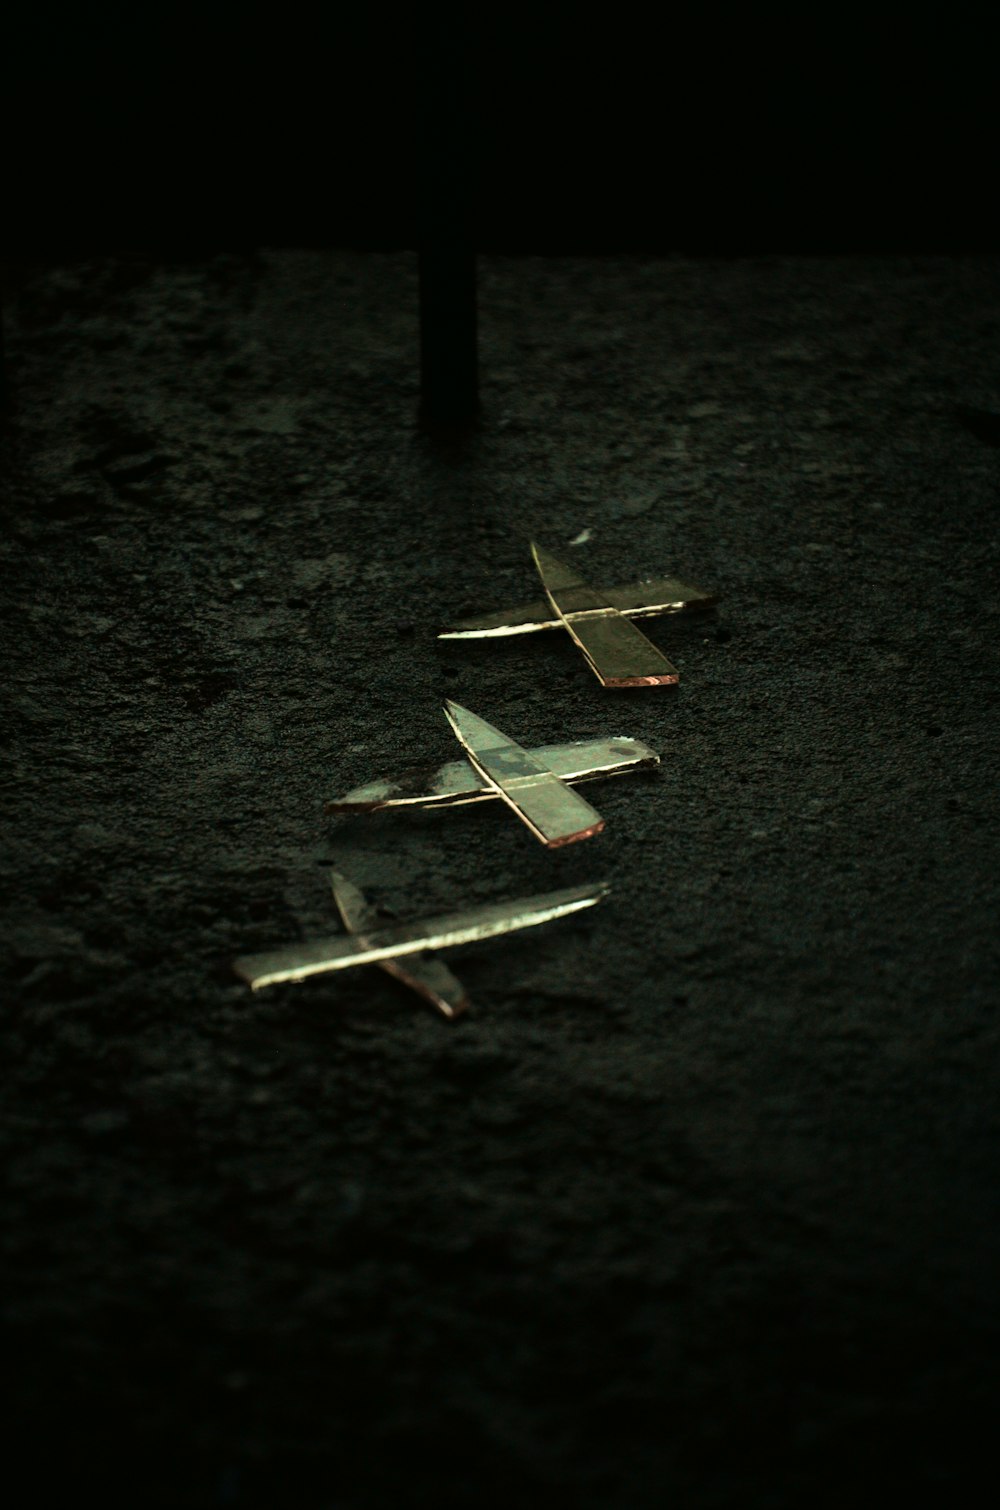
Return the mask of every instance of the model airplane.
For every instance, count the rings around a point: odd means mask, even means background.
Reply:
[[[603,884],[570,888],[515,900],[482,905],[416,922],[385,926],[358,888],[339,872],[332,873],[333,896],[349,934],[305,942],[266,953],[236,959],[234,971],[255,990],[274,984],[300,981],[311,976],[365,964],[377,964],[432,1003],[445,1016],[453,1020],[468,1007],[468,999],[460,983],[441,961],[425,958],[423,952],[465,944],[540,925],[598,904],[610,889]]]
[[[413,806],[420,808],[455,806],[501,798],[497,788],[477,771],[467,759],[445,763],[436,769],[411,770],[391,779],[381,779],[365,784],[326,804],[326,813],[373,812],[386,808]],[[657,765],[661,758],[642,741],[622,736],[574,741],[565,744],[534,747],[527,752],[565,782],[573,784]]]
[[[493,799],[506,801],[540,841],[552,848],[592,836],[603,828],[604,822],[594,808],[571,789],[571,783],[656,765],[660,758],[642,742],[622,737],[526,750],[497,728],[455,702],[447,701],[444,712],[466,754],[466,761],[449,763],[434,771],[372,782],[326,804],[327,813],[368,812],[401,805],[444,806]]]
[[[463,621],[438,636],[442,639],[490,638],[560,628],[566,628],[602,684],[610,688],[673,684],[679,680],[679,673],[653,644],[630,621],[636,618],[711,607],[717,598],[669,577],[609,590],[605,595],[590,586],[573,570],[533,544],[531,548],[547,601],[528,604],[517,608]]]

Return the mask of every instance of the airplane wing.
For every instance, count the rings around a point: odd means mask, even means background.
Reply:
[[[416,954],[426,949],[439,949],[476,941],[538,925],[597,904],[607,894],[609,887],[600,884],[573,888],[469,908],[422,921],[392,925],[366,937],[340,936],[309,941],[261,954],[242,957],[233,962],[233,970],[254,989],[277,983],[298,981],[320,973]]]
[[[631,622],[570,568],[532,544],[532,551],[542,584],[553,607],[602,684],[607,687],[630,687],[678,683],[679,673],[657,648]]]
[[[469,1004],[465,989],[441,959],[408,954],[403,960],[383,959],[378,966],[418,993],[433,1005],[446,1017],[453,1020],[464,1012]],[[358,887],[341,873],[334,871],[331,877],[334,902],[348,931],[359,936],[370,936],[384,926],[376,908],[370,904]]]
[[[609,605],[631,619],[688,611],[708,609],[717,603],[717,596],[669,577],[663,577],[607,589],[605,595]],[[454,627],[439,634],[439,639],[466,639],[508,636],[563,628],[563,622],[546,599],[508,609],[460,620]]]
[[[451,700],[445,704],[445,714],[474,767],[483,775],[540,841],[552,848],[590,837],[604,828],[604,821],[592,806],[537,759],[495,727]]]

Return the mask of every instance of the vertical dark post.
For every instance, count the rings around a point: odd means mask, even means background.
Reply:
[[[9,406],[8,402],[9,396],[7,384],[7,375],[2,294],[3,290],[0,287],[0,417],[6,417]]]
[[[421,22],[418,201],[421,383],[421,423],[429,429],[456,429],[470,424],[479,408],[476,339],[476,267],[473,233],[475,145],[472,105],[472,59],[466,27],[471,24],[454,15],[451,7],[430,7],[431,18]]]

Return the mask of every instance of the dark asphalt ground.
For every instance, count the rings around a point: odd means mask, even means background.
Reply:
[[[7,337],[13,405],[4,442],[3,630],[5,696],[4,1136],[11,1179],[2,1233],[12,1465],[24,1449],[35,1506],[49,1488],[103,1490],[104,1504],[376,1510],[396,1506],[769,1507],[901,1502],[918,1488],[965,1505],[995,1422],[998,1312],[996,701],[1000,266],[996,259],[486,260],[481,270],[483,425],[466,444],[436,448],[416,435],[415,262],[411,256],[283,251],[166,263],[109,260],[12,274]],[[440,704],[454,696],[528,744],[607,733],[636,735],[663,752],[659,772],[588,787],[608,826],[598,839],[549,854],[499,808],[327,821],[322,801],[364,780],[454,753]],[[613,897],[582,917],[451,954],[474,1008],[451,1027],[374,969],[252,995],[230,971],[233,956],[334,930],[326,870],[335,859],[399,917],[605,877]],[[660,620],[649,631],[683,673],[679,689],[605,693],[562,635],[442,647],[434,631],[454,616],[532,597],[531,537],[603,585],[670,571],[722,595],[714,615]]]

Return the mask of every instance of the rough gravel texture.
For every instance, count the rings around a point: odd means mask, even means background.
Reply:
[[[995,1419],[997,1330],[996,452],[986,411],[1000,407],[1000,266],[995,259],[487,260],[480,273],[484,424],[465,445],[434,446],[416,435],[415,265],[410,255],[269,251],[178,262],[105,261],[15,272],[6,331],[13,403],[4,440],[3,635],[5,682],[4,1134],[12,1177],[2,1240],[14,1442],[28,1448],[34,1486],[101,1487],[107,1504],[371,1510],[400,1506],[795,1507],[865,1502],[923,1487],[963,1504],[976,1456]],[[452,695],[529,744],[604,733],[634,734],[663,752],[660,772],[588,787],[608,826],[597,839],[550,854],[500,807],[326,821],[323,800],[374,776],[454,753],[440,704]],[[326,870],[334,858],[397,917],[606,877],[613,898],[581,917],[448,955],[474,1001],[467,1019],[450,1026],[376,969],[252,995],[230,972],[234,955],[335,930]],[[603,585],[670,570],[723,595],[715,615],[659,620],[649,631],[682,670],[679,689],[605,693],[563,635],[444,647],[433,636],[450,617],[535,596],[527,541],[534,536]]]

